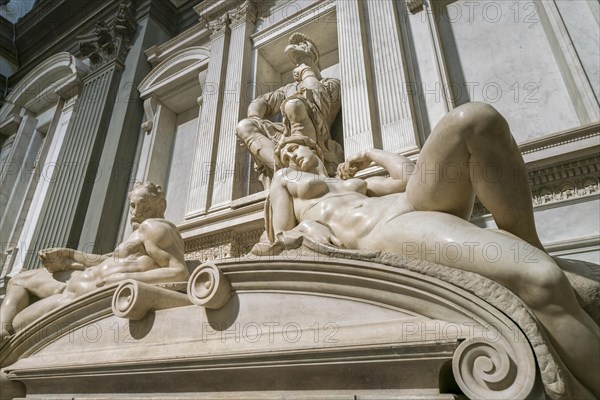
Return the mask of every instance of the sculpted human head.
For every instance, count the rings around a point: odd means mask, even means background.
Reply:
[[[150,218],[164,218],[164,213],[166,209],[166,199],[161,187],[151,182],[136,182],[128,196],[130,204],[130,220],[133,230],[137,229],[142,222]]]
[[[275,157],[277,169],[288,168],[299,171],[315,173],[316,174],[327,176],[323,161],[323,155],[317,144],[311,139],[302,135],[292,135],[288,136],[284,136],[277,144],[275,148]]]
[[[289,37],[289,44],[284,51],[285,53],[295,66],[303,63],[312,67],[319,68],[319,52],[314,42],[304,34],[297,32]]]

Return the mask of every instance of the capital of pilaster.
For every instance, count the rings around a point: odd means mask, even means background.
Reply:
[[[89,58],[91,68],[96,69],[112,61],[117,61],[123,63],[126,56],[131,46],[131,41],[137,29],[137,23],[134,15],[135,11],[135,3],[131,0],[121,0],[119,4],[118,10],[112,21],[100,20],[96,22],[94,32],[76,37],[78,39],[81,57],[85,58]]]
[[[219,17],[211,19],[206,21],[208,29],[211,31],[211,39],[213,40],[218,37],[225,34],[225,33],[229,28],[230,20],[227,12]]]
[[[239,25],[243,23],[249,23],[253,25],[256,23],[258,15],[257,8],[253,0],[247,0],[239,6],[232,10],[228,12],[229,17],[231,21],[231,27],[232,29]]]
[[[422,10],[423,10],[423,0],[408,0],[406,3],[408,11],[412,14],[415,14]]]

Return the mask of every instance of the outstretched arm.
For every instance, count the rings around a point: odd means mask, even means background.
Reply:
[[[49,248],[40,251],[39,254],[40,259],[43,265],[49,272],[54,273],[61,271],[74,270],[83,270],[97,265],[101,263],[112,254],[100,255],[82,252],[77,250],[66,248]]]
[[[338,167],[338,175],[343,179],[348,179],[354,177],[357,172],[366,168],[372,163],[381,167],[389,172],[390,177],[371,177],[366,179],[369,196],[381,196],[394,193],[404,192],[410,176],[414,168],[414,162],[404,156],[389,152],[377,149],[368,149],[348,158],[346,162],[342,164]]]

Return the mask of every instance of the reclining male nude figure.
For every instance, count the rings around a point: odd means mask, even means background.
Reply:
[[[184,247],[181,235],[174,224],[164,219],[166,200],[160,187],[149,182],[135,184],[129,195],[131,214],[130,222],[134,231],[111,254],[103,255],[90,254],[68,248],[56,248],[43,250],[38,253],[45,268],[21,272],[11,279],[8,284],[5,298],[0,308],[0,342],[48,312],[100,287],[127,279],[133,279],[152,284],[187,280],[189,275],[184,259]],[[36,297],[41,300],[30,304],[30,296]]]

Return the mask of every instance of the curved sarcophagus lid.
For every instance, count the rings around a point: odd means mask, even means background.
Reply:
[[[567,371],[550,346],[541,327],[526,306],[508,290],[480,276],[433,264],[382,253],[347,254],[339,251],[335,256],[313,253],[309,256],[298,253],[264,259],[233,259],[200,265],[189,281],[187,295],[169,289],[148,287],[133,281],[102,288],[44,316],[12,338],[0,351],[0,359],[5,379],[24,384],[28,394],[56,397],[72,394],[110,399],[120,395],[158,393],[165,398],[187,395],[207,399],[234,393],[237,397],[280,398],[283,393],[309,395],[324,398],[331,395],[349,396],[374,395],[378,398],[427,398],[450,399],[461,393],[470,398],[500,399],[537,398],[579,398],[590,395]]]

